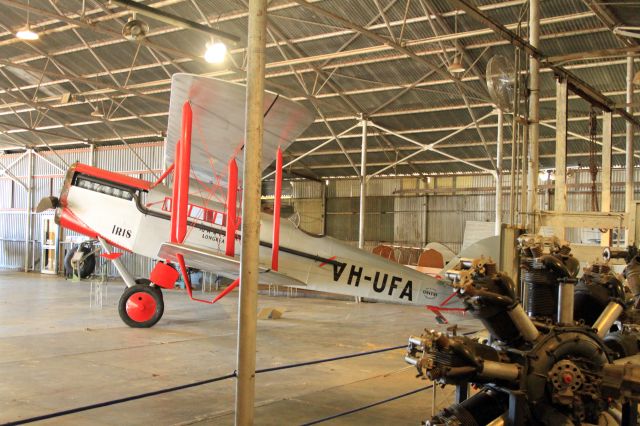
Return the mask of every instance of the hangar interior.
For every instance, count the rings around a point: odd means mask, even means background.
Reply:
[[[0,0],[0,375],[0,423],[42,422],[87,424],[252,424],[382,423],[395,424],[636,424],[640,382],[640,328],[634,300],[640,293],[637,213],[639,169],[640,4],[633,0],[258,0]],[[70,208],[61,192],[79,193],[78,173],[98,185],[110,179],[135,200],[148,196],[164,177],[170,192],[184,167],[191,194],[220,202],[223,216],[217,235],[234,232],[237,240],[210,256],[273,275],[244,288],[231,278],[187,260],[188,270],[174,258],[144,255],[101,232],[88,234],[61,217]],[[176,76],[246,85],[247,101],[240,99],[241,115],[229,104],[227,122],[240,127],[236,157],[248,163],[256,139],[251,116],[267,123],[272,109],[252,108],[251,96],[269,91],[309,115],[309,125],[282,145],[282,162],[273,157],[249,174],[240,167],[241,191],[231,191],[231,178],[203,183],[171,153],[183,149],[168,128]],[[224,205],[250,205],[251,189],[259,190],[258,208],[248,214],[280,212],[264,227],[278,229],[260,247],[274,251],[267,261],[238,253],[253,224],[242,208],[241,228]],[[120,295],[139,286],[160,290],[143,291],[156,310],[167,305],[147,329],[123,324],[131,302]],[[174,190],[166,218],[179,224],[179,207],[198,206]],[[159,259],[175,265],[171,287],[156,283]],[[205,140],[217,161],[216,133],[204,135],[196,114],[193,137]],[[89,197],[82,209],[100,209],[105,217],[122,215],[117,202],[91,206]],[[334,280],[317,285],[310,276],[326,264]],[[568,356],[546,342],[553,337],[565,345],[580,341]],[[315,263],[303,270],[290,258],[301,253]],[[554,364],[535,364],[536,351],[553,354]],[[188,300],[223,296],[213,307]],[[277,268],[277,233],[282,232],[281,269]],[[268,151],[270,131],[258,137]],[[535,407],[548,407],[548,418],[536,413]],[[373,290],[363,294],[364,281],[373,282]],[[478,406],[492,407],[483,419]],[[55,209],[39,209],[43,199]]]

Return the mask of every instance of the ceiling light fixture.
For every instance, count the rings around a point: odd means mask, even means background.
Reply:
[[[126,24],[122,28],[122,37],[132,41],[137,41],[141,40],[145,38],[149,32],[149,24],[142,20],[137,18],[135,12],[133,12],[133,15],[128,19]]]
[[[90,116],[98,118],[100,118],[104,116],[104,114],[96,107],[90,114]]]
[[[205,61],[209,63],[221,63],[225,60],[227,52],[227,47],[222,41],[216,41],[212,42],[206,44],[206,50],[204,56]]]
[[[16,36],[18,39],[31,41],[39,39],[39,35],[33,31],[28,27],[26,27],[16,32]]]
[[[455,54],[452,63],[448,67],[448,71],[453,74],[458,74],[466,71],[465,67],[462,64],[462,57]],[[454,18],[454,34],[457,34],[457,14],[458,16],[457,9]]]
[[[467,69],[463,66],[462,61],[460,57],[456,56],[457,57],[454,57],[453,61],[448,67],[448,71],[453,74],[458,74],[463,72]]]
[[[16,38],[23,40],[31,41],[39,39],[39,35],[35,32],[30,29],[30,0],[29,0],[27,6],[27,19],[26,26],[22,29],[16,32]]]

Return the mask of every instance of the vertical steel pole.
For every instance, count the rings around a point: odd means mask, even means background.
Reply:
[[[520,61],[521,55],[519,49],[515,49],[514,63],[515,63],[514,77],[515,83],[515,93],[513,105],[512,124],[511,129],[512,133],[511,146],[510,188],[509,224],[512,226],[516,225],[516,200],[517,196],[516,191],[517,164],[518,160],[519,136],[520,102]]]
[[[91,166],[95,166],[95,146],[92,142],[89,146],[89,165]]]
[[[565,212],[567,207],[566,165],[567,155],[567,116],[568,88],[566,79],[558,79],[556,83],[556,140],[555,163],[555,182],[554,205],[554,211],[559,212]],[[555,236],[564,240],[566,232],[564,226],[559,226],[554,229]]]
[[[538,184],[539,162],[539,71],[540,67],[538,59],[530,56],[530,83],[529,118],[530,122],[529,127],[529,144],[528,167],[527,210],[527,227],[530,231],[534,231],[535,214],[538,207]],[[534,47],[539,47],[540,18],[539,13],[539,0],[530,0],[529,23],[529,43]]]
[[[628,222],[634,201],[634,160],[633,133],[634,131],[633,124],[626,120],[626,138],[625,185],[625,211]],[[633,115],[633,81],[634,71],[633,56],[629,55],[627,58],[626,101],[626,111]],[[625,241],[627,245],[632,244],[635,236],[634,232],[627,228]]]
[[[611,195],[612,139],[612,113],[608,111],[603,112],[602,133],[602,158],[601,181],[601,212],[611,212]],[[607,247],[611,245],[611,237],[612,231],[609,229],[602,233],[601,234],[601,246]]]
[[[33,149],[29,149],[27,158],[28,164],[27,191],[26,221],[25,234],[24,270],[25,273],[29,271],[30,242],[32,239],[32,220],[33,198],[33,188],[34,158]]]
[[[265,52],[267,15],[266,0],[250,0],[248,15],[247,79],[246,98],[245,139],[243,173],[242,226],[240,282],[239,317],[237,353],[237,372],[235,414],[235,424],[242,426],[253,424],[254,417],[256,347],[258,266],[259,262],[260,208],[261,180],[261,166],[263,134]]]
[[[528,124],[525,124],[522,128],[522,138],[521,159],[520,164],[521,168],[520,173],[520,183],[521,187],[520,196],[520,218],[519,223],[522,227],[526,227],[527,223],[527,213],[528,191],[527,192],[529,178],[528,180],[528,150],[529,142]]]
[[[361,117],[362,135],[360,181],[360,195],[359,228],[359,235],[358,246],[360,249],[364,249],[365,241],[365,230],[366,222],[365,218],[366,210],[366,199],[367,177],[367,162],[366,158],[367,150],[367,130],[368,120],[364,113]],[[355,300],[357,304],[361,301],[360,297],[356,296]]]
[[[495,211],[495,235],[500,235],[502,220],[502,204],[503,200],[502,187],[503,147],[503,121],[504,115],[502,110],[498,109],[497,147],[496,164],[496,188]]]
[[[367,164],[366,160],[367,146],[367,118],[363,115],[361,119],[362,131],[361,159],[360,180],[360,200],[359,223],[359,236],[358,247],[363,250],[365,241],[365,224],[366,202],[367,172]]]

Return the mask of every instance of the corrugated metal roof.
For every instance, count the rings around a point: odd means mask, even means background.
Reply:
[[[305,92],[315,95],[317,106],[329,122],[323,123],[319,113],[316,121],[287,151],[289,161],[356,123],[358,113],[370,114],[370,120],[401,135],[379,136],[380,130],[369,127],[369,170],[374,172],[416,150],[405,137],[426,145],[458,131],[438,146],[448,154],[490,169],[489,155],[495,156],[496,120],[494,116],[461,130],[493,109],[483,80],[488,59],[497,53],[514,59],[514,48],[445,0],[422,2],[403,0],[381,2],[389,28],[373,1],[320,0],[312,3],[330,15],[283,0],[270,1],[266,76],[268,88],[294,98],[314,109]],[[237,2],[218,0],[144,0],[147,5],[238,35],[241,41],[230,49],[232,60],[223,65],[206,64],[201,58],[208,36],[168,25],[151,18],[137,16],[148,23],[151,30],[144,44],[126,41],[120,32],[130,13],[118,6],[88,3],[83,17],[80,2],[69,0],[31,0],[31,27],[43,35],[37,43],[17,41],[12,33],[26,24],[26,4],[0,1],[0,60],[0,149],[89,141],[97,144],[132,143],[162,140],[166,119],[170,74],[177,72],[190,72],[243,82],[248,12]],[[550,56],[625,46],[581,0],[548,0],[541,3],[541,50]],[[562,64],[579,77],[620,103],[624,102],[626,64],[623,57],[576,60]],[[291,167],[291,171],[317,177],[354,176],[356,172],[336,142],[332,142]],[[414,156],[410,164],[399,164],[388,173],[454,173],[475,171],[474,167],[429,151]],[[491,18],[513,30],[520,16],[525,16],[522,32],[526,35],[526,0],[477,0],[476,5]],[[541,121],[555,124],[555,80],[552,73],[543,69],[540,77]],[[589,104],[572,98],[569,104],[569,130],[587,137]],[[456,82],[446,76],[446,66],[455,56],[455,39],[466,49],[465,66],[475,65]],[[600,3],[625,25],[636,25],[637,4],[609,1]],[[543,125],[540,130],[541,167],[554,167],[555,132]],[[589,143],[570,135],[568,165],[584,164],[588,159]],[[353,162],[360,161],[360,127],[339,139]],[[613,117],[614,146],[623,147],[625,126],[621,118]],[[505,129],[505,168],[510,166],[511,125]],[[331,14],[354,23],[388,42],[357,32]],[[391,46],[397,43],[420,57],[412,58]],[[613,156],[614,165],[624,165],[624,155]],[[70,102],[62,103],[62,95],[70,93]],[[105,116],[90,115],[95,109]]]

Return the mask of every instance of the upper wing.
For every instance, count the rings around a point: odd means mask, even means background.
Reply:
[[[181,254],[184,258],[185,262],[187,266],[229,277],[239,277],[240,262],[238,257],[231,257],[219,254],[213,251],[182,244],[168,243],[163,243],[157,257],[176,262],[176,254]],[[288,286],[307,286],[303,282],[267,268],[259,267],[259,283]]]
[[[193,113],[191,160],[192,171],[203,181],[225,183],[228,160],[235,156],[240,171],[242,170],[245,123],[246,86],[221,80],[184,73],[176,73],[172,78],[166,149],[166,159],[168,164],[173,163],[176,145],[181,135],[182,107],[185,101],[190,101]],[[274,161],[279,145],[283,150],[313,122],[314,115],[303,106],[275,93],[265,91],[264,102],[264,135],[262,153],[262,171]]]

